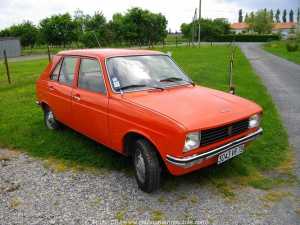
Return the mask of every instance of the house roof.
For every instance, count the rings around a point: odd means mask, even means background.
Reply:
[[[248,29],[249,27],[249,25],[248,24],[243,22],[244,23],[234,23],[230,25],[231,29],[235,30],[239,30]]]
[[[271,29],[276,30],[287,29],[291,29],[296,28],[296,23],[292,22],[288,22],[286,23],[277,23],[273,24],[273,28]]]

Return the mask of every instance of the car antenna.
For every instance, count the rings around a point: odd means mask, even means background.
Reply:
[[[97,42],[99,48],[101,48],[100,42],[99,41],[96,35],[95,31],[92,32]]]
[[[231,52],[229,64],[229,93],[235,95],[236,92],[235,87],[233,83],[233,68],[235,55],[237,47],[234,42],[234,40],[231,44]]]

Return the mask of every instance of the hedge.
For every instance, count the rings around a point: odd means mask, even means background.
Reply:
[[[267,35],[247,35],[240,34],[236,35],[223,35],[216,37],[215,41],[218,42],[230,42],[234,41],[239,42],[264,42],[280,40],[280,36],[275,34]]]

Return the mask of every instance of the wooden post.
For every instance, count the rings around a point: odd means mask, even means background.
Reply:
[[[10,85],[11,83],[10,74],[9,70],[7,57],[6,50],[3,51],[4,58],[4,62],[6,69],[7,76],[8,82]]]
[[[232,46],[231,57],[230,55],[229,71],[229,93],[233,94],[233,96],[236,92],[235,85],[234,87],[233,80],[233,70],[234,60],[235,56],[236,48],[235,46]]]
[[[178,44],[177,41],[177,33],[175,38],[176,42],[176,48]]]
[[[50,48],[48,44],[47,49],[48,57],[49,63],[51,60]]]

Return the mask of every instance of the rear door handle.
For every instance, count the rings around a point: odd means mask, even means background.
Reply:
[[[54,91],[55,90],[54,86],[49,86],[48,90],[49,88],[49,91]]]
[[[80,95],[76,94],[78,95],[74,95],[73,98],[74,100],[79,101],[80,101]]]

